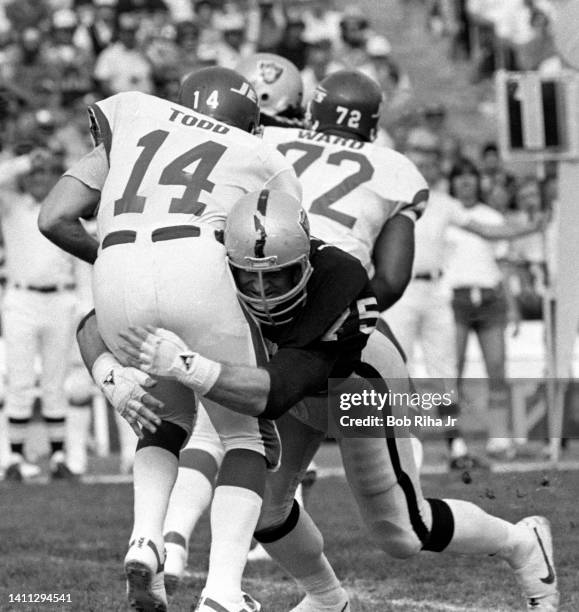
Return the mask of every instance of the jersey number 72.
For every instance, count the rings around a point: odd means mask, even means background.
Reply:
[[[366,156],[358,152],[346,150],[341,150],[330,154],[326,160],[327,164],[339,166],[345,161],[351,161],[357,163],[359,167],[356,172],[346,177],[334,187],[312,201],[308,212],[312,214],[318,214],[331,219],[351,229],[357,221],[355,217],[334,209],[332,205],[364,183],[372,179],[375,169]],[[298,177],[302,175],[309,167],[321,157],[325,149],[319,145],[297,141],[279,144],[277,149],[284,155],[293,150],[303,152],[302,156],[294,162],[294,168]]]

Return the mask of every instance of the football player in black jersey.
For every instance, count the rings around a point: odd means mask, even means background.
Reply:
[[[324,556],[322,536],[307,514],[291,499],[301,473],[326,434],[328,419],[327,400],[307,397],[327,391],[329,377],[353,377],[381,390],[403,391],[407,373],[400,354],[383,330],[374,330],[378,311],[363,268],[355,258],[309,237],[306,216],[298,202],[283,193],[263,191],[245,196],[234,206],[226,225],[225,242],[240,298],[259,324],[271,352],[270,361],[255,368],[211,361],[188,348],[178,336],[161,329],[133,329],[124,334],[127,365],[138,366],[151,375],[175,378],[194,390],[207,389],[207,380],[214,381],[205,396],[242,413],[277,419],[282,440],[283,457],[281,470],[269,475],[257,536],[272,556],[295,577],[307,596],[294,610],[299,612],[348,611],[348,598]],[[365,522],[381,548],[396,558],[406,558],[423,550],[497,556],[510,564],[531,610],[557,610],[558,598],[549,522],[542,517],[526,517],[516,525],[489,515],[472,503],[453,499],[424,499],[408,437],[395,437],[393,428],[385,427],[384,437],[343,437],[338,440],[347,478]],[[133,419],[150,426],[146,411],[140,408]]]

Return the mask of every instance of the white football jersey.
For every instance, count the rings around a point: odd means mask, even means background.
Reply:
[[[303,206],[308,212],[312,235],[338,247],[357,257],[371,274],[373,273],[372,256],[375,242],[386,222],[397,214],[403,214],[415,220],[421,215],[428,197],[428,188],[425,180],[411,161],[396,151],[369,143],[297,128],[264,127],[263,139],[274,146],[292,162],[303,187]]]
[[[221,230],[231,206],[245,193],[265,188],[284,190],[300,200],[301,187],[293,169],[280,153],[257,137],[237,128],[232,127],[178,104],[139,92],[124,92],[95,103],[90,109],[91,127],[95,140],[103,142],[109,159],[109,170],[102,191],[97,218],[100,238],[113,231],[145,229],[182,224],[210,224]]]

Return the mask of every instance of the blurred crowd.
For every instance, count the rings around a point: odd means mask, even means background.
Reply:
[[[451,40],[451,58],[473,61],[473,80],[478,81],[490,77],[496,69],[519,70],[538,70],[551,73],[561,69],[561,62],[555,50],[552,31],[553,0],[426,0],[428,28],[438,36],[448,36]]]

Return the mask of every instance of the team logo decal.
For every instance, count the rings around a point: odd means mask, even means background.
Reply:
[[[313,94],[313,101],[317,103],[319,103],[323,102],[327,95],[327,91],[323,88],[319,86],[315,89],[315,90]]]
[[[254,247],[254,253],[255,257],[260,258],[265,258],[264,250],[266,242],[267,235],[265,227],[258,216],[254,214],[254,224],[257,235]]]
[[[258,63],[258,67],[262,79],[266,84],[270,85],[278,81],[282,74],[284,70],[282,66],[277,63],[273,61],[259,61]]]
[[[180,356],[184,366],[187,371],[189,371],[193,362],[195,355],[193,354],[181,354]]]

